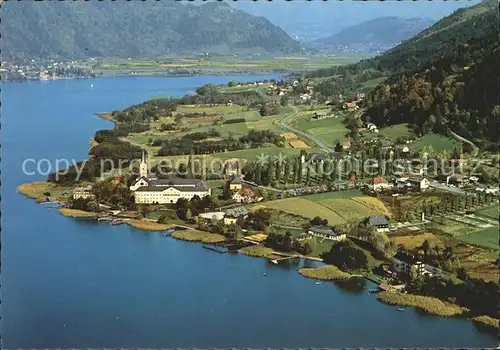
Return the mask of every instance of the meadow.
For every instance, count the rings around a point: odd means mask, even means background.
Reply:
[[[316,137],[322,141],[334,147],[337,141],[341,143],[346,138],[346,134],[348,131],[343,122],[344,118],[340,114],[338,118],[329,118],[321,120],[312,120],[313,112],[308,112],[306,113],[300,113],[296,119],[292,121],[292,125]],[[338,112],[334,112],[334,114],[338,114]]]
[[[331,192],[306,196],[302,198],[321,205],[327,208],[336,214],[341,218],[341,222],[334,222],[337,223],[342,223],[352,219],[362,219],[372,215],[390,215],[390,213],[383,203],[379,200],[377,198],[365,196],[360,191],[349,191],[345,192]]]
[[[424,148],[424,146],[432,147],[433,151],[438,152],[442,152],[440,151],[446,150],[450,152],[458,145],[458,141],[452,138],[447,137],[439,134],[430,133],[423,136],[419,139],[413,142],[410,146],[411,149],[416,151]]]
[[[477,210],[475,213],[478,215],[485,216],[494,219],[498,219],[500,214],[500,208],[498,205],[494,205],[494,206]]]
[[[340,191],[338,192],[331,192],[284,199],[280,199],[257,204],[252,206],[253,209],[266,208],[280,211],[309,218],[320,217],[328,220],[328,225],[342,225],[350,219],[361,219],[371,215],[375,215],[380,214],[389,215],[389,212],[382,202],[375,198],[364,196],[360,191]]]
[[[357,53],[342,53],[344,54],[308,56],[257,57],[245,59],[247,58],[230,55],[220,55],[208,57],[160,57],[153,60],[149,59],[102,59],[97,62],[93,61],[87,63],[98,73],[117,73],[121,71],[133,70],[139,73],[167,73],[172,70],[194,70],[204,72],[217,72],[222,73],[237,70],[249,72],[292,72],[307,71],[330,67],[336,65],[342,65],[355,62],[372,55]]]
[[[390,126],[380,129],[380,130],[379,134],[386,137],[392,141],[395,142],[399,137],[403,137],[407,138],[414,137],[414,133],[408,128],[408,124],[404,123],[405,124],[398,124]]]

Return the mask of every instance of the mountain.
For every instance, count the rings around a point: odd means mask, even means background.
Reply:
[[[407,123],[418,133],[424,134],[430,132],[447,134],[453,131],[483,147],[497,150],[499,141],[500,97],[498,93],[498,84],[500,76],[499,22],[500,18],[497,1],[491,0],[464,10],[460,10],[440,21],[425,31],[375,59],[374,63],[381,68],[390,69],[394,72],[388,80],[373,90],[367,98],[365,118],[371,120],[381,127],[394,124]]]
[[[318,39],[312,42],[312,46],[322,49],[326,49],[338,52],[370,52],[385,51],[410,38],[432,25],[435,21],[429,19],[415,18],[379,17],[374,19],[350,26],[331,36]]]
[[[299,43],[290,38],[283,30],[270,23],[267,19],[251,15],[243,11],[235,9],[223,2],[206,3],[200,6],[171,1],[153,2],[83,2],[27,1],[3,3],[1,8],[2,26],[2,55],[4,59],[42,57],[80,58],[85,57],[147,57],[164,55],[191,54],[204,52],[217,53],[296,53],[300,51]]]
[[[309,1],[305,0],[281,1],[240,1],[231,1],[231,6],[245,11],[251,14],[264,17],[282,28],[293,37],[303,42],[309,42],[319,38],[324,37],[353,25],[380,17],[388,17],[409,18],[414,17],[429,18],[436,21],[450,14],[459,8],[471,6],[479,2],[478,0],[458,1],[435,1],[431,2],[425,1]]]

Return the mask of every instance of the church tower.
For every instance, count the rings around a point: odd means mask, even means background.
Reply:
[[[139,176],[147,178],[149,174],[148,163],[145,154],[144,149],[142,152],[142,159],[139,168]]]

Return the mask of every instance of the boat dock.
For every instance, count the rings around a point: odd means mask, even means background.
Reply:
[[[229,249],[228,248],[203,245],[202,248],[219,253],[220,254],[228,253],[229,251]]]

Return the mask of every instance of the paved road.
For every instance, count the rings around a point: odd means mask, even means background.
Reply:
[[[467,193],[465,190],[455,187],[450,187],[442,183],[435,181],[431,181],[430,183],[430,187],[445,191],[461,195],[465,195]]]
[[[477,156],[479,149],[474,143],[469,140],[466,139],[461,136],[450,130],[450,132],[454,137],[463,142],[467,143],[471,145],[473,149],[473,153],[472,156],[473,158]]]
[[[332,152],[334,151],[327,146],[323,141],[312,135],[304,131],[300,130],[288,125],[288,123],[292,118],[296,116],[298,112],[295,106],[290,106],[295,110],[293,112],[275,122],[276,124],[285,129],[295,133],[295,134],[300,135],[312,141],[318,145],[323,151],[327,152]]]

